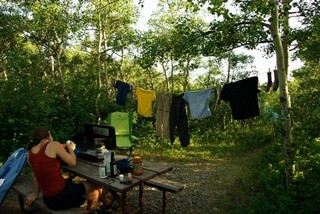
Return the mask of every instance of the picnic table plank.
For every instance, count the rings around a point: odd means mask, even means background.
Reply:
[[[146,182],[147,185],[150,186],[155,187],[159,189],[167,191],[172,193],[176,193],[180,191],[185,188],[185,185],[181,183],[174,181],[158,177],[156,177]]]
[[[93,167],[88,167],[88,164],[84,162],[80,161],[78,161],[76,166],[74,167],[63,165],[62,168],[70,173],[91,181],[99,185],[104,186],[111,190],[122,193],[126,192],[131,189],[135,186],[138,186],[140,182],[140,179],[133,178],[131,184],[125,184],[121,183],[117,175],[117,177],[113,177],[99,178],[98,166],[94,165],[91,166]]]

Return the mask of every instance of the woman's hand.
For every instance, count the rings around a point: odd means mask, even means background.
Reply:
[[[68,140],[66,145],[67,145],[68,150],[71,151],[72,150],[73,152],[76,148],[76,144],[72,141]]]
[[[30,207],[34,200],[35,200],[39,197],[34,193],[29,194],[26,198],[25,196],[24,203],[26,207]]]
[[[76,145],[75,143],[71,141],[69,144],[69,142],[65,144],[67,148],[68,152],[64,149],[62,147],[60,143],[58,142],[53,142],[55,143],[51,146],[53,147],[51,151],[54,151],[57,158],[58,156],[63,162],[69,166],[75,166],[76,164],[76,156],[74,152],[75,148],[76,150]]]

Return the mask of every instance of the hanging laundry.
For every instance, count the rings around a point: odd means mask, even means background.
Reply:
[[[260,115],[260,113],[257,94],[260,92],[258,77],[251,77],[246,79],[231,83],[225,84],[222,89],[220,96],[220,99],[229,102],[231,107],[233,119],[239,120],[244,119],[255,117]]]
[[[270,71],[268,71],[267,74],[267,85],[266,92],[270,92],[272,85],[272,76],[270,75],[272,75]]]
[[[164,137],[165,138],[170,139],[169,120],[171,103],[172,99],[172,96],[173,95],[160,93],[160,94],[157,95],[157,103],[156,122],[156,135],[160,137]]]
[[[264,115],[268,118],[271,118],[272,121],[275,122],[280,118],[279,114],[273,111],[271,107],[267,106],[265,106],[263,110]]]
[[[152,117],[153,112],[152,107],[152,102],[156,100],[156,95],[155,91],[151,90],[146,90],[139,87],[137,87],[135,93],[136,96],[138,101],[137,108],[137,112],[141,115],[145,117]]]
[[[125,106],[126,102],[126,98],[128,93],[131,92],[131,86],[127,83],[117,80],[114,86],[117,90],[116,102],[118,105]]]
[[[209,89],[194,91],[186,92],[183,97],[188,103],[189,105],[191,116],[192,119],[200,119],[211,116],[212,115],[211,111],[209,107],[209,100],[212,95],[212,90],[211,88]]]
[[[182,147],[186,147],[190,144],[190,139],[188,131],[188,121],[186,113],[186,103],[184,99],[183,98],[184,94],[183,93],[179,95],[172,95],[172,101],[170,109],[169,123],[170,135],[170,140],[172,144],[174,143],[175,139],[174,135],[175,131],[177,131],[179,136],[180,143]]]
[[[277,91],[279,82],[278,76],[278,72],[276,69],[272,72],[274,73],[274,78],[273,91]]]

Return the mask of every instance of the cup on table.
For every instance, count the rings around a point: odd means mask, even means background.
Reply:
[[[105,178],[106,176],[106,171],[105,166],[101,164],[100,166],[99,164],[99,177],[101,178]]]
[[[120,182],[123,182],[124,180],[124,175],[122,174],[119,175]]]

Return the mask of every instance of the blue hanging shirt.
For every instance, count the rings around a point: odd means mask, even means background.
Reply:
[[[209,107],[209,99],[211,98],[213,91],[212,92],[213,89],[209,88],[211,89],[207,89],[195,91],[186,92],[183,97],[183,99],[187,102],[188,102],[191,115],[191,118],[194,119],[200,119],[211,116],[212,115],[211,111]]]

